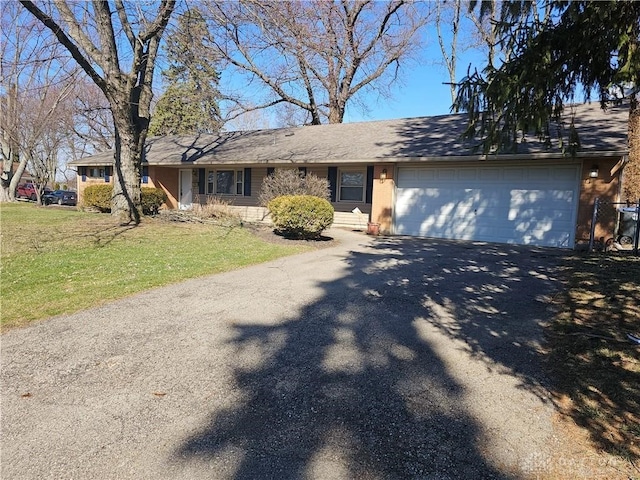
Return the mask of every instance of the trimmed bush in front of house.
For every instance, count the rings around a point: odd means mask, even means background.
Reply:
[[[83,192],[83,207],[92,207],[104,213],[111,211],[111,203],[113,191],[113,187],[110,185],[92,185],[86,187]]]
[[[84,199],[83,206],[95,208],[101,212],[111,212],[111,202],[113,194],[113,185],[92,185],[85,188],[83,195]],[[167,195],[161,188],[141,187],[141,199],[142,213],[145,215],[156,215],[163,203],[167,201]]]
[[[160,208],[167,200],[167,196],[164,190],[160,188],[142,187],[141,190],[141,201],[143,213],[145,215],[154,215],[158,214]]]
[[[275,198],[268,203],[268,208],[277,231],[288,237],[307,239],[318,238],[324,230],[333,223],[334,209],[328,200],[310,195],[283,195]]]

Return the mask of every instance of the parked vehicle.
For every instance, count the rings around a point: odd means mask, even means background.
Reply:
[[[75,206],[77,203],[77,196],[76,192],[64,190],[56,190],[43,196],[43,203],[46,205],[54,204],[63,205],[68,205]]]
[[[26,198],[35,201],[37,200],[36,185],[32,183],[24,183],[26,184],[21,184],[17,186],[16,193],[16,198]],[[43,196],[53,192],[48,188],[46,186],[43,192]]]

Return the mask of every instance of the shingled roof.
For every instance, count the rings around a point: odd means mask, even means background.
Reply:
[[[227,132],[192,136],[166,136],[148,138],[145,152],[145,162],[151,165],[174,166],[225,164],[301,164],[318,163],[333,164],[345,162],[354,163],[459,160],[483,158],[473,148],[478,142],[461,140],[461,135],[466,127],[466,114],[447,115],[378,121],[309,126],[264,130]],[[581,143],[580,156],[620,156],[627,152],[626,140],[628,116],[628,108],[624,106],[611,107],[604,112],[597,103],[574,106],[575,122]],[[503,156],[529,158],[563,156],[558,147],[552,148],[532,136],[519,144],[517,153]],[[110,165],[113,160],[113,152],[104,152],[71,162],[74,165]]]

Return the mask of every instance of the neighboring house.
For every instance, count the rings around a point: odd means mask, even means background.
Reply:
[[[167,208],[189,209],[194,202],[205,203],[210,196],[222,198],[239,210],[247,220],[265,219],[266,211],[257,204],[263,179],[276,168],[295,168],[330,180],[331,200],[336,212],[335,224],[364,228],[368,221],[380,224],[380,232],[403,235],[573,248],[576,243],[588,242],[594,201],[597,196],[613,200],[619,199],[621,174],[627,155],[626,139],[628,111],[624,106],[601,111],[599,104],[575,106],[575,125],[579,133],[581,145],[578,156],[572,157],[529,137],[519,145],[518,153],[485,156],[473,152],[472,143],[460,139],[466,125],[466,115],[450,115],[381,121],[313,126],[183,137],[173,136],[149,138],[147,143],[142,174],[143,185],[163,188],[168,195]],[[113,153],[107,152],[72,162],[78,169],[78,190],[81,202],[83,190],[87,185],[112,181]],[[362,214],[351,213],[357,207]]]

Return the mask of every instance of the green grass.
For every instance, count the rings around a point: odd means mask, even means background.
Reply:
[[[60,314],[73,312],[141,291],[195,277],[226,271],[304,251],[310,247],[279,245],[266,242],[242,228],[199,224],[171,223],[152,218],[144,218],[140,226],[119,226],[110,215],[80,212],[74,210],[36,207],[31,204],[0,204],[1,246],[0,323],[4,329]]]

